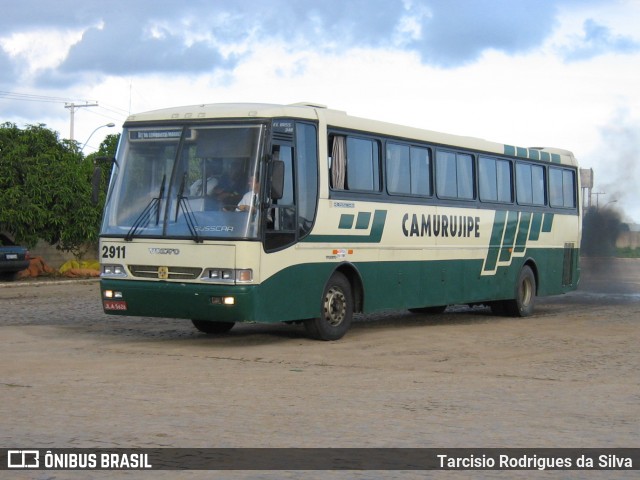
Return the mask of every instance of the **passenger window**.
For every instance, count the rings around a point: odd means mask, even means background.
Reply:
[[[511,162],[507,160],[503,160],[486,157],[480,157],[479,162],[479,188],[480,200],[487,202],[497,202],[508,203],[512,202],[511,173]]]
[[[351,137],[347,137],[347,188],[351,190],[380,191],[379,171],[380,167],[379,162],[379,153],[378,142],[370,140]]]
[[[438,150],[436,156],[436,185],[438,196],[443,197],[465,199],[474,199],[473,157],[468,154],[464,154]]]
[[[386,156],[387,188],[389,193],[419,195],[431,195],[432,191],[431,182],[431,165],[430,150],[426,148],[416,147],[405,145],[391,143],[387,143]]]
[[[521,163],[517,163],[516,168],[516,190],[518,203],[523,204],[539,206],[545,205],[545,187],[544,166]]]
[[[575,175],[573,171],[567,169],[555,168],[549,168],[549,175],[550,205],[556,207],[575,208]]]
[[[380,192],[380,150],[378,141],[348,136],[332,135],[330,139],[330,167],[331,187],[335,190],[351,190]]]

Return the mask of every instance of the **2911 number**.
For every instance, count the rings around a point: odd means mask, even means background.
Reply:
[[[108,246],[104,245],[106,246],[102,246],[102,258],[106,258],[110,259],[117,258],[125,258],[126,254],[125,249],[127,248],[124,246]]]

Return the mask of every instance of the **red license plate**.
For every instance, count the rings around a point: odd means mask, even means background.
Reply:
[[[107,310],[118,310],[123,311],[127,310],[127,306],[126,301],[122,300],[116,301],[109,300],[105,300],[103,301],[104,309]]]

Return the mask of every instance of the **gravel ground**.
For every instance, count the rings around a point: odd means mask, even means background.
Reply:
[[[524,319],[497,317],[484,308],[452,307],[443,314],[433,316],[397,311],[357,317],[351,331],[339,342],[321,342],[308,339],[302,326],[278,325],[238,325],[228,334],[214,338],[197,332],[188,321],[107,316],[101,311],[98,281],[35,281],[0,284],[0,419],[0,443],[8,448],[125,447],[461,447],[638,447],[640,436],[640,260],[585,259],[580,290],[564,296],[538,299],[535,316]],[[464,478],[558,478],[558,472],[383,472],[278,472],[217,472],[99,472],[5,472],[8,478],[218,478]],[[637,472],[589,472],[588,478],[636,478]],[[561,478],[585,478],[585,472],[562,472]]]

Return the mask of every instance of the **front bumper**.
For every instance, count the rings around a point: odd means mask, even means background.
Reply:
[[[257,286],[219,285],[159,281],[140,281],[109,279],[101,279],[101,294],[104,313],[118,315],[177,318],[230,322],[247,322],[256,321],[256,308]],[[216,303],[219,299],[233,297],[234,301],[232,305]],[[118,293],[118,297],[104,298],[107,290]]]

